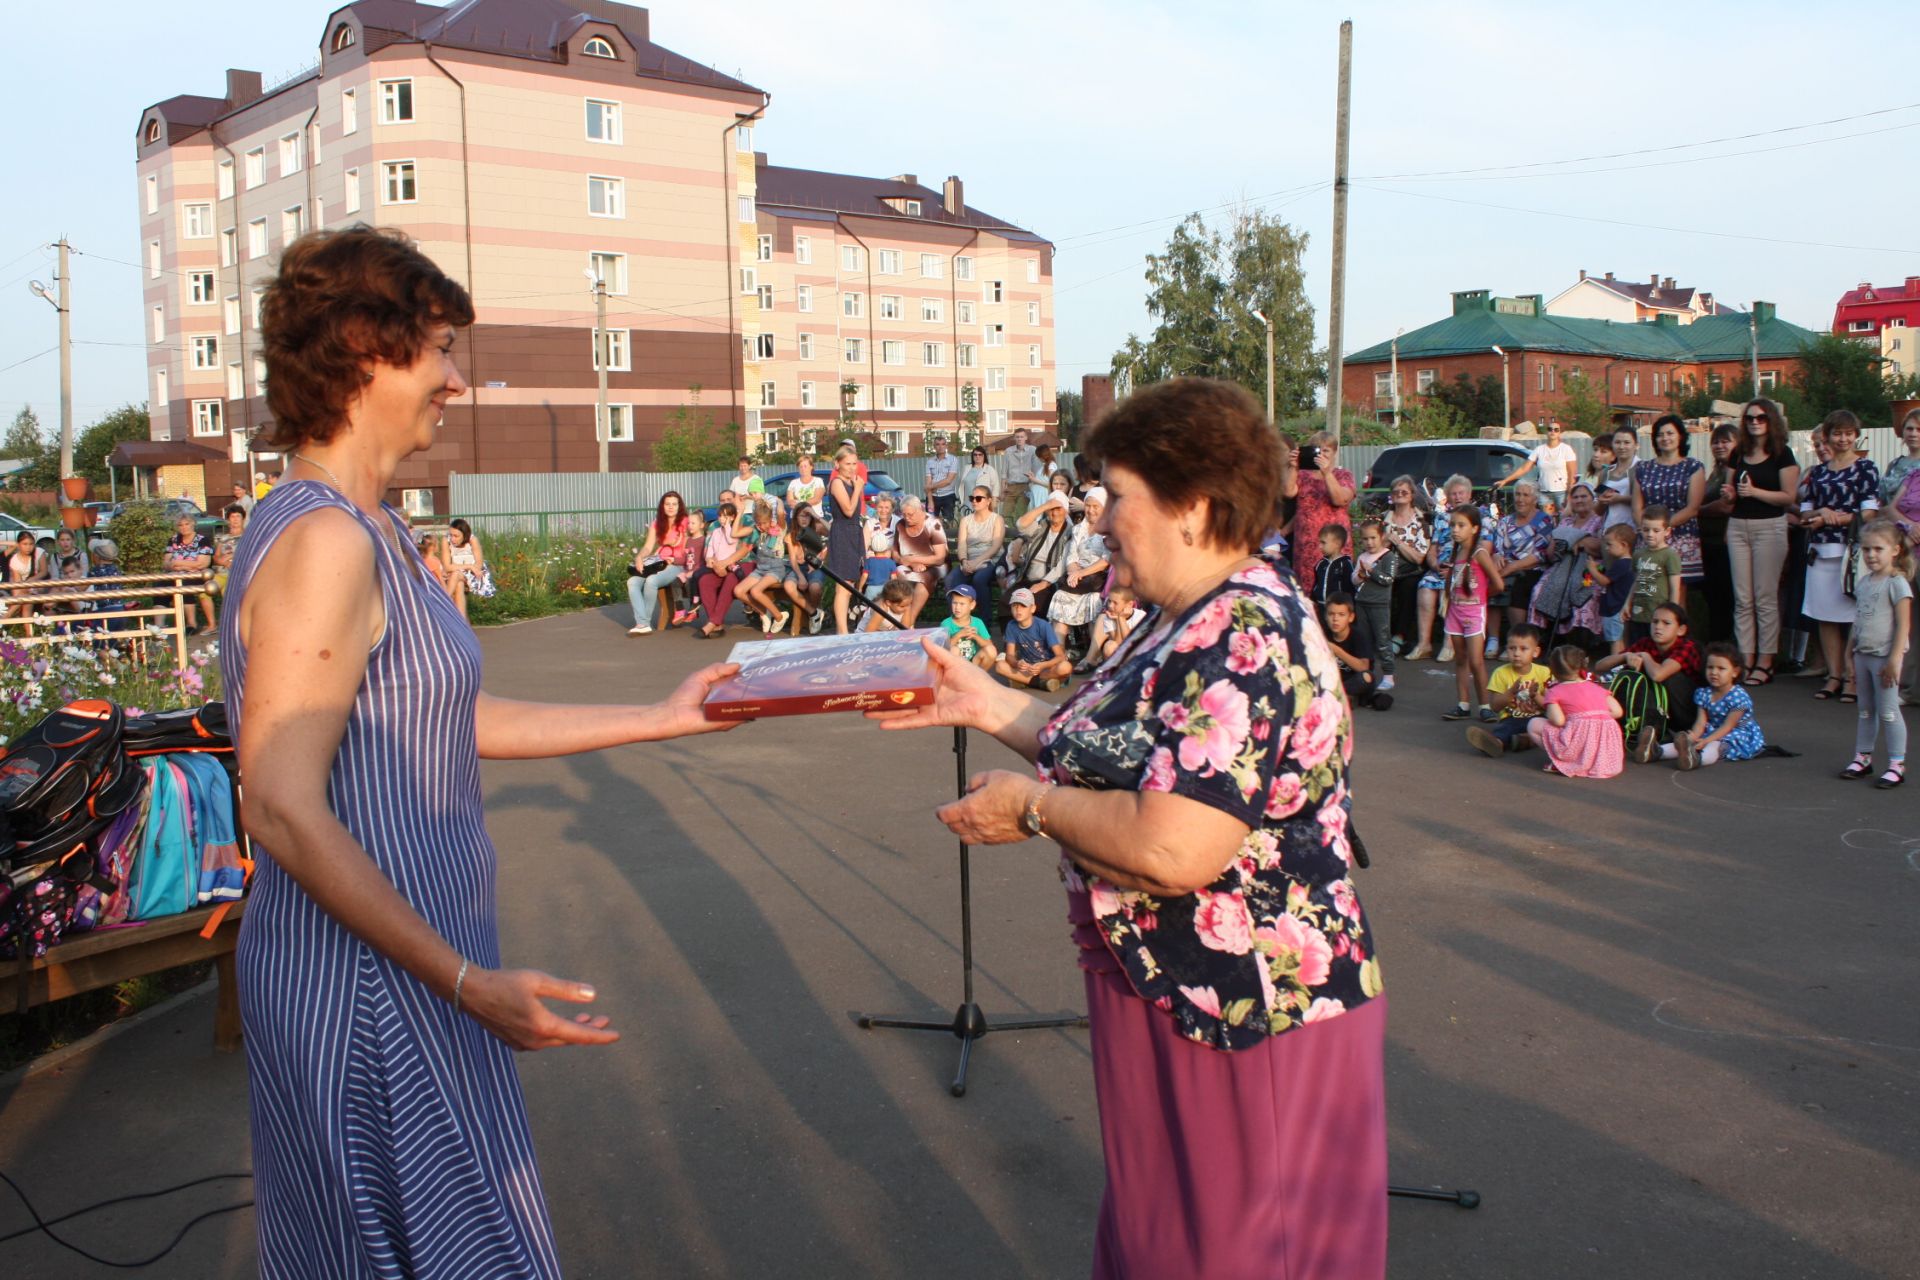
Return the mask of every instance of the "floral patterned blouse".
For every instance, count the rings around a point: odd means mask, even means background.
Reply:
[[[1351,1010],[1382,992],[1370,931],[1349,877],[1353,853],[1347,768],[1352,748],[1350,715],[1338,668],[1308,604],[1273,565],[1263,562],[1236,573],[1177,619],[1156,613],[1039,734],[1038,772],[1057,785],[1170,792],[1216,808],[1251,828],[1234,861],[1204,890],[1172,899],[1114,887],[1064,857],[1060,866],[1075,908],[1088,907],[1098,932],[1138,993],[1174,1018],[1184,1037],[1219,1050],[1247,1049],[1274,1035]]]
[[[1853,513],[1877,510],[1880,505],[1880,476],[1877,465],[1870,459],[1860,455],[1850,466],[1835,471],[1828,463],[1820,463],[1806,473],[1801,486],[1802,509],[1828,509]],[[1842,547],[1848,540],[1848,531],[1844,526],[1824,526],[1811,534],[1810,541],[1813,546]]]

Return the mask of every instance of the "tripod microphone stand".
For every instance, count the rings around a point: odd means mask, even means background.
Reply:
[[[955,1097],[964,1097],[973,1043],[991,1032],[1088,1026],[1085,1015],[989,1022],[975,1000],[971,913],[970,845],[963,839],[959,843],[959,872],[962,962],[962,1001],[951,1020],[943,1022],[864,1014],[856,1015],[856,1024],[865,1029],[895,1029],[949,1033],[960,1040],[958,1065],[948,1091]],[[953,731],[957,795],[965,797],[968,781],[966,730],[956,726]],[[806,560],[808,568],[817,568],[842,591],[857,599],[862,595],[859,590],[821,563],[817,556]],[[905,623],[882,608],[877,601],[869,601],[867,606],[895,628],[906,630]]]

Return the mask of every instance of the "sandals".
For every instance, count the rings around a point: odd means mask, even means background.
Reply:
[[[1900,785],[1904,782],[1904,761],[1898,761],[1891,764],[1887,770],[1876,781],[1876,788],[1881,789],[1891,789]]]
[[[1774,668],[1769,667],[1756,667],[1750,671],[1744,683],[1748,687],[1761,687],[1773,683],[1775,676]]]
[[[1851,689],[1843,686],[1843,690],[1839,696],[1839,701],[1843,704],[1857,704],[1858,699],[1856,693]]]
[[[1844,687],[1844,682],[1839,679],[1830,677],[1823,682],[1823,686],[1812,695],[1815,700],[1830,700],[1839,695]]]
[[[1844,780],[1856,780],[1864,777],[1871,772],[1871,757],[1864,754],[1857,754],[1846,768],[1841,771],[1838,776]]]

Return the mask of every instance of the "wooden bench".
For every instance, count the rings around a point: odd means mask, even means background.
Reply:
[[[38,958],[23,956],[17,961],[0,963],[0,1008],[13,1007],[19,1014],[44,1004],[197,961],[214,960],[218,981],[213,1046],[224,1053],[241,1048],[242,1032],[234,954],[246,899],[227,904],[226,914],[209,938],[201,934],[219,906],[201,908],[135,925],[76,934]]]

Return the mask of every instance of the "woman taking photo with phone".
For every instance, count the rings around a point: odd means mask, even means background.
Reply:
[[[1290,454],[1283,466],[1282,495],[1297,502],[1290,535],[1295,573],[1301,583],[1311,587],[1322,554],[1319,533],[1329,523],[1350,528],[1349,507],[1356,493],[1353,475],[1348,469],[1338,466],[1337,443],[1332,433],[1324,430],[1311,435],[1303,446]]]

